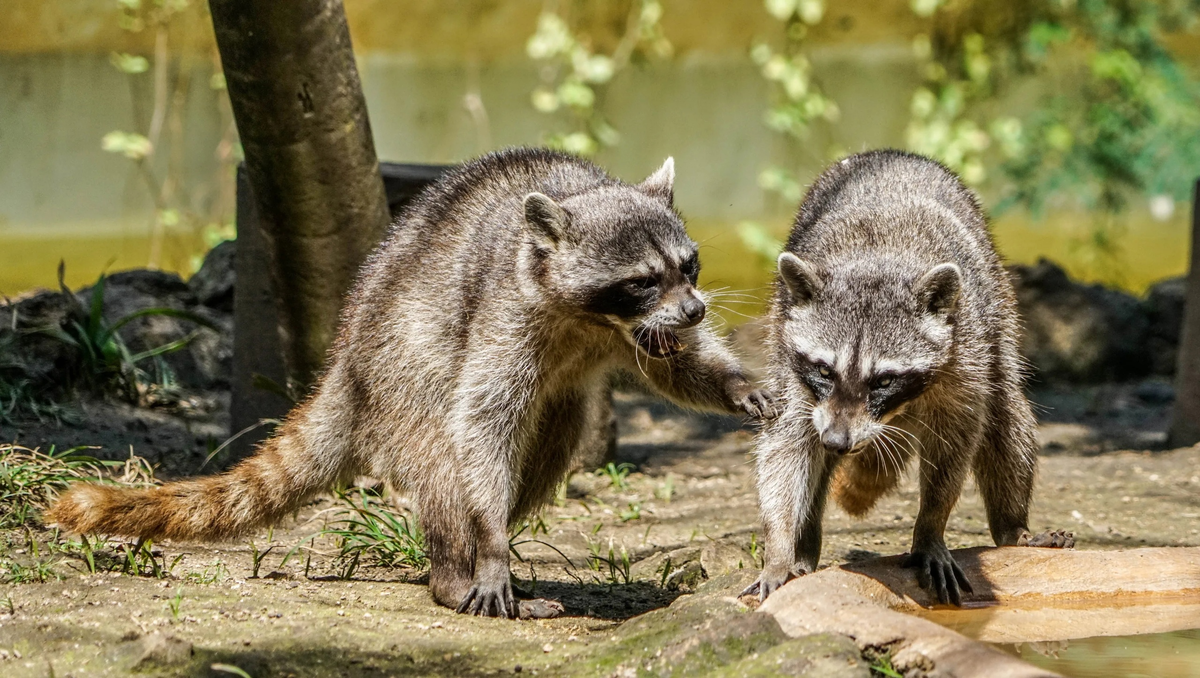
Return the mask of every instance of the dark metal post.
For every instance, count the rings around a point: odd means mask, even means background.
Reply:
[[[1200,442],[1200,180],[1196,181],[1194,194],[1191,245],[1190,269],[1187,281],[1183,322],[1177,361],[1175,399],[1169,441],[1171,447],[1189,446]]]

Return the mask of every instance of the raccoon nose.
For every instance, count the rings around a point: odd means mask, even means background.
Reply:
[[[828,430],[821,435],[821,441],[827,451],[840,455],[846,454],[852,448],[849,432],[846,430]]]
[[[706,309],[705,305],[701,300],[690,296],[681,303],[681,310],[684,317],[691,325],[699,322],[704,318]]]

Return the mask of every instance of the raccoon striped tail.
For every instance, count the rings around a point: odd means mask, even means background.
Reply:
[[[141,538],[216,541],[237,537],[257,527],[274,522],[297,508],[313,495],[330,487],[339,478],[339,464],[323,464],[306,451],[301,437],[286,422],[281,432],[264,443],[254,456],[241,462],[226,473],[147,489],[120,488],[93,484],[76,484],[63,493],[47,512],[45,520],[75,534],[97,533]]]

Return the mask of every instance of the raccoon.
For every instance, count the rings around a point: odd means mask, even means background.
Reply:
[[[756,448],[758,494],[765,535],[765,566],[759,580],[744,592],[765,598],[792,577],[815,570],[822,544],[822,517],[831,483],[839,504],[853,516],[864,515],[883,494],[895,487],[912,456],[919,465],[920,504],[907,566],[915,568],[919,584],[943,602],[958,605],[971,586],[944,543],[944,528],[969,470],[973,472],[986,508],[991,535],[998,546],[1029,542],[1028,511],[1036,471],[1036,423],[1023,390],[1025,367],[1019,351],[1019,322],[1011,282],[997,255],[977,199],[950,171],[931,159],[898,151],[874,151],[848,157],[826,170],[806,193],[781,256],[769,320],[771,388],[779,395],[780,415],[764,427]],[[1074,536],[1058,531],[1032,538],[1033,545],[1070,546]]]
[[[430,559],[430,587],[435,601],[463,613],[513,617],[519,612],[510,581],[508,528],[544,504],[571,468],[573,454],[605,416],[608,375],[617,369],[633,373],[676,403],[760,417],[772,414],[773,397],[750,383],[738,362],[706,322],[705,296],[697,289],[698,253],[673,205],[674,164],[671,159],[639,185],[624,184],[583,159],[547,150],[512,149],[491,154],[461,166],[420,195],[395,223],[384,243],[369,257],[349,298],[324,372],[312,394],[251,457],[224,474],[142,490],[76,484],[51,508],[48,518],[69,531],[194,540],[227,539],[283,517],[317,493],[364,473],[384,480],[414,496]]]

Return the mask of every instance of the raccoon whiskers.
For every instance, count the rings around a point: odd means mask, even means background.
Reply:
[[[896,432],[908,433],[902,429],[883,425],[883,429],[878,438],[887,445],[889,458],[893,457],[894,465],[896,473],[900,474],[903,469],[904,456],[898,447],[903,444],[901,440],[897,440],[891,436]],[[910,442],[909,444],[911,453],[913,451]]]
[[[886,467],[894,464],[897,469],[899,469],[899,459],[894,456],[898,454],[892,448],[894,442],[888,437],[886,431],[877,435],[875,439],[876,445],[876,449],[880,454],[880,459]],[[880,477],[880,466],[876,464],[875,473],[875,480],[878,484]]]
[[[883,423],[878,424],[884,432],[890,433],[894,432],[903,435],[908,444],[909,451],[915,454],[919,452],[918,447],[921,445],[919,437],[907,430],[902,428]]]
[[[635,345],[633,347],[635,363],[639,371],[643,377],[650,378],[640,361],[640,352],[638,346],[641,342],[642,338],[650,329],[644,326],[636,329],[633,335]]]
[[[741,316],[745,318],[753,320],[757,316],[752,316],[730,308],[721,304],[710,303],[710,307],[718,309]]]

